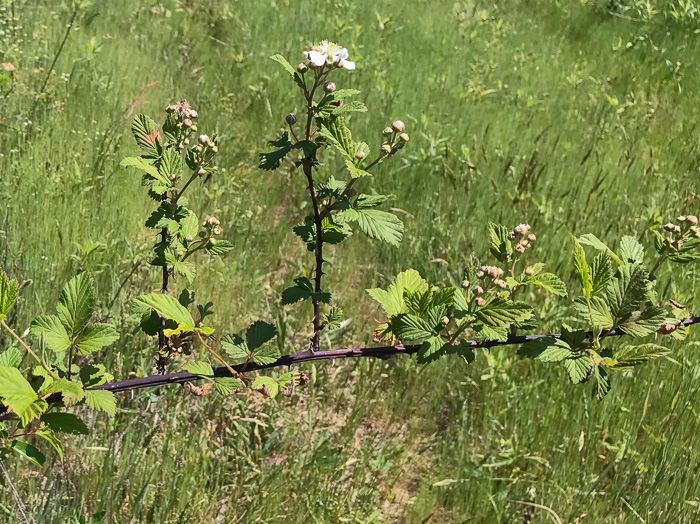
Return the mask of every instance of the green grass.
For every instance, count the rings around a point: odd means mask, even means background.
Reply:
[[[220,135],[222,175],[192,194],[196,209],[219,217],[236,249],[222,261],[201,264],[197,298],[212,297],[217,332],[240,331],[254,318],[281,319],[287,324],[286,352],[300,349],[308,336],[309,309],[278,306],[280,291],[313,262],[289,231],[307,211],[302,174],[284,169],[267,174],[257,170],[257,156],[291,111],[300,111],[293,85],[269,56],[280,52],[294,63],[311,41],[329,38],[347,46],[359,69],[336,80],[340,87],[359,87],[371,112],[352,116],[352,132],[378,148],[378,131],[398,117],[406,122],[412,141],[397,159],[378,169],[373,188],[395,194],[407,228],[400,250],[357,237],[330,254],[329,280],[352,322],[349,334],[331,345],[368,344],[378,309],[363,291],[412,266],[433,282],[461,281],[461,268],[472,253],[487,255],[486,221],[529,222],[537,236],[536,253],[575,290],[567,234],[593,232],[607,242],[629,233],[651,246],[650,227],[661,219],[698,210],[698,148],[696,112],[700,99],[697,24],[635,10],[609,15],[605,2],[484,2],[339,0],[322,2],[240,0],[236,2],[97,2],[81,12],[34,114],[35,98],[70,20],[70,9],[59,2],[4,2],[1,12],[0,59],[18,68],[0,78],[0,200],[3,264],[14,278],[33,279],[12,322],[21,333],[33,317],[51,308],[63,283],[82,268],[94,272],[104,310],[150,241],[141,219],[152,208],[134,172],[118,167],[120,159],[135,154],[123,110],[138,98],[135,111],[158,115],[167,104],[186,97],[201,113],[200,128]],[[67,438],[64,463],[52,456],[41,472],[16,464],[8,468],[28,511],[39,522],[73,522],[69,519],[105,510],[107,522],[552,522],[547,511],[524,502],[548,506],[566,522],[661,522],[697,522],[700,504],[697,393],[700,382],[697,334],[673,350],[672,357],[617,376],[611,393],[602,404],[591,399],[589,386],[571,386],[562,369],[517,360],[511,347],[480,354],[473,365],[437,363],[421,370],[409,357],[383,362],[337,362],[305,367],[313,380],[294,401],[266,402],[257,394],[199,399],[176,387],[122,396],[116,418],[95,416],[90,438]],[[122,328],[122,341],[103,358],[116,377],[152,374],[153,343],[135,335],[127,301],[137,294],[157,288],[157,273],[144,266],[138,269],[108,312]],[[667,285],[668,274],[660,275],[664,295],[698,308],[699,269],[687,267],[681,286]],[[570,301],[542,299],[542,329],[554,329],[571,314]],[[3,489],[0,500],[7,521],[16,519],[14,497]]]

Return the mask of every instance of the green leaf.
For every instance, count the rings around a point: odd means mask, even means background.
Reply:
[[[475,355],[473,349],[462,342],[458,342],[454,344],[446,344],[443,347],[443,352],[447,355],[457,355],[461,357],[463,361],[467,364],[473,363],[475,359]]]
[[[313,285],[309,279],[305,277],[299,277],[294,280],[295,286],[289,288],[283,291],[281,304],[286,305],[310,298],[313,293]]]
[[[269,144],[277,149],[271,152],[263,153],[259,154],[260,161],[259,168],[268,171],[277,169],[286,156],[292,149],[292,144],[289,137],[289,133],[285,131],[278,139],[269,142]]]
[[[532,277],[531,282],[536,285],[543,287],[548,292],[563,297],[567,296],[566,286],[560,278],[551,273],[542,273]]]
[[[346,125],[342,116],[322,117],[315,118],[318,125],[317,135],[324,138],[336,148],[340,152],[352,161],[354,158],[354,145],[350,131]]]
[[[224,254],[233,249],[234,246],[228,240],[218,239],[215,244],[207,244],[206,249],[207,253],[220,256]]]
[[[487,300],[486,304],[475,312],[476,318],[485,324],[494,327],[505,327],[517,322],[529,319],[532,314],[532,308],[527,304],[520,302],[513,302],[499,295]]]
[[[70,345],[70,338],[58,316],[53,315],[39,316],[31,323],[30,330],[31,334],[38,337],[43,336],[44,342],[47,348],[55,352],[61,352],[67,349]]]
[[[123,167],[134,167],[142,171],[161,184],[166,187],[170,186],[170,180],[159,173],[158,169],[155,166],[145,159],[140,157],[128,157],[123,159],[119,164]]]
[[[261,321],[256,321],[247,328],[246,335],[247,346],[249,351],[253,351],[260,347],[264,344],[271,340],[277,335],[277,331],[274,325]]]
[[[141,296],[133,299],[133,302],[139,305],[146,306],[152,309],[165,318],[175,321],[178,325],[178,328],[174,330],[166,330],[166,337],[183,331],[193,331],[195,323],[189,311],[181,305],[177,299],[169,295],[154,293],[150,294]]]
[[[628,236],[623,236],[620,243],[619,254],[620,258],[625,263],[637,263],[642,264],[644,261],[644,248],[634,237]]]
[[[581,354],[564,360],[564,366],[571,380],[575,384],[580,383],[586,380],[592,371],[593,366],[589,357],[585,354]]]
[[[13,367],[2,366],[0,369],[0,397],[5,405],[7,406],[22,419],[24,425],[34,418],[35,412],[33,406],[37,400],[37,395],[32,387],[19,370]]]
[[[488,229],[491,241],[490,250],[492,254],[496,257],[499,262],[502,262],[508,259],[513,252],[512,243],[508,237],[510,232],[505,226],[499,224],[489,223],[488,225]]]
[[[370,238],[384,241],[396,247],[400,244],[404,229],[403,222],[397,217],[391,213],[375,209],[349,209],[343,212],[338,213],[337,217],[339,221],[357,222],[360,229]]]
[[[61,393],[63,402],[68,406],[70,406],[75,404],[84,397],[84,392],[82,387],[78,384],[64,378],[58,380],[50,381],[50,378],[45,380],[45,384],[39,391],[39,395],[44,398],[55,393]]]
[[[424,341],[418,351],[417,356],[417,362],[420,364],[427,364],[437,359],[445,353],[441,351],[445,344],[443,339],[437,336],[433,336]]]
[[[281,393],[286,396],[291,397],[293,394],[297,385],[301,382],[301,375],[299,371],[290,371],[279,376],[278,381],[279,388]]]
[[[620,266],[614,276],[609,283],[607,290],[608,303],[613,317],[617,323],[621,323],[627,320],[634,312],[642,309],[645,302],[648,288],[648,276],[646,271],[638,264],[625,264]]]
[[[89,273],[85,272],[71,279],[64,287],[60,295],[56,308],[59,318],[69,335],[73,336],[77,334],[86,326],[92,315],[95,308],[95,296],[93,279]]]
[[[243,338],[234,334],[224,336],[220,341],[221,346],[230,357],[237,360],[240,359],[247,359],[250,352]]]
[[[9,444],[8,447],[12,449],[26,459],[37,466],[42,467],[45,461],[45,456],[35,447],[20,440],[13,439]]]
[[[422,341],[433,336],[435,326],[430,324],[429,322],[411,314],[400,314],[393,318],[391,324],[393,332],[403,341]]]
[[[666,311],[663,307],[657,306],[651,306],[642,311],[636,311],[629,315],[622,324],[621,322],[618,327],[624,332],[629,335],[637,337],[644,337],[657,331],[666,320]]]
[[[18,285],[16,280],[9,280],[4,270],[0,269],[0,320],[5,320],[9,312],[15,303],[18,296]]]
[[[196,238],[199,230],[199,222],[196,214],[190,210],[188,214],[180,223],[180,229],[179,233],[182,240],[189,234],[193,239]]]
[[[7,367],[13,367],[17,368],[21,365],[22,359],[21,353],[18,348],[12,347],[5,351],[0,354],[0,366]]]
[[[480,344],[487,341],[504,341],[508,339],[509,330],[507,326],[497,327],[493,327],[480,322],[474,322],[471,326],[475,333],[476,339]]]
[[[590,246],[598,250],[606,253],[614,260],[619,264],[622,265],[623,261],[605,244],[594,235],[592,234],[585,234],[578,238],[579,244]]]
[[[594,366],[594,395],[598,401],[602,401],[603,399],[608,393],[610,389],[610,380],[607,371],[603,368],[599,366]]]
[[[334,106],[330,104],[323,106],[322,113],[326,114],[329,113],[335,116],[342,115],[346,113],[355,112],[366,112],[367,108],[362,102],[356,101],[346,102],[339,106]]]
[[[275,346],[268,346],[257,349],[253,354],[253,361],[258,363],[264,365],[270,364],[276,361],[280,356],[279,352]]]
[[[114,416],[116,412],[116,402],[114,394],[105,390],[85,390],[85,403],[91,408],[104,411],[111,416]]]
[[[63,448],[61,442],[55,434],[50,428],[41,428],[37,430],[34,434],[46,440],[55,449],[59,456],[60,460],[63,460]]]
[[[327,330],[330,331],[340,328],[341,324],[344,314],[342,309],[338,307],[334,307],[323,317],[323,321]]]
[[[594,328],[607,329],[613,327],[614,323],[608,306],[604,300],[600,297],[592,297],[588,303],[584,297],[577,297],[574,302],[574,306],[578,315],[590,323]]]
[[[260,391],[267,396],[271,398],[275,398],[279,391],[279,384],[272,377],[261,375],[256,377],[251,386],[252,389]]]
[[[242,385],[240,381],[234,378],[230,377],[219,377],[214,379],[214,389],[219,393],[224,396],[231,394],[234,391],[242,388]]]
[[[270,57],[273,60],[281,64],[289,74],[293,77],[295,82],[299,87],[303,89],[305,88],[305,84],[303,79],[299,72],[295,70],[283,56],[279,54],[277,54]]]
[[[354,178],[359,178],[363,177],[372,176],[369,172],[357,167],[352,160],[348,159],[345,163],[348,170],[350,172],[351,178],[356,179]]]
[[[98,324],[89,324],[80,334],[75,341],[75,347],[80,355],[86,355],[98,351],[119,339],[119,335],[116,331],[114,327],[108,324]]]
[[[636,346],[626,345],[621,346],[614,356],[616,363],[610,366],[611,369],[618,371],[630,369],[636,366],[643,364],[648,361],[662,357],[670,353],[669,349],[652,343],[649,343]]]
[[[586,260],[585,254],[577,239],[572,234],[571,236],[574,246],[574,261],[575,269],[581,283],[583,289],[584,295],[587,299],[591,298],[593,290],[593,282],[590,269]]]
[[[158,142],[159,135],[157,129],[156,123],[149,117],[142,114],[137,115],[132,123],[131,128],[132,133],[137,143],[149,156],[158,157],[160,153],[160,148]]]
[[[604,252],[600,252],[595,258],[591,267],[591,272],[593,284],[592,296],[598,296],[604,293],[610,280],[612,277],[612,272],[609,261],[609,255]]]
[[[199,360],[182,365],[182,369],[192,374],[202,378],[214,378],[214,372],[212,366],[208,362]]]
[[[422,293],[428,290],[428,283],[420,276],[419,272],[413,269],[409,269],[399,274],[391,283],[386,290],[379,288],[370,289],[366,290],[369,295],[380,304],[385,311],[388,317],[392,317],[401,313],[404,305],[404,294]]]
[[[525,357],[530,358],[544,362],[558,362],[566,359],[572,356],[572,351],[570,346],[565,341],[549,337],[532,340],[526,343],[521,346],[518,351],[518,355]]]

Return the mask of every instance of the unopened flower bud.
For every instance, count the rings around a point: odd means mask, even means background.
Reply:
[[[202,231],[201,230],[198,234],[198,235],[200,238],[204,238],[206,236],[206,232]]]
[[[386,127],[382,132],[383,135],[388,136],[392,135],[394,132],[392,128],[390,127]]]
[[[183,141],[183,143],[185,146],[189,145],[190,141],[189,138],[185,138]]]
[[[517,244],[514,249],[516,252],[521,254],[524,253],[525,249],[525,247],[521,244]]]
[[[355,157],[360,160],[362,159],[366,156],[364,151],[360,150],[356,152]]]
[[[177,253],[178,257],[182,257],[184,254],[185,253],[181,250],[177,250],[179,251]]]
[[[401,141],[406,142],[408,142],[410,138],[408,134],[409,133],[401,133],[399,137]]]
[[[502,289],[505,289],[507,285],[505,280],[500,280],[502,279],[498,278],[492,282]]]
[[[483,288],[479,285],[475,285],[473,289],[473,293],[476,295],[480,295],[484,293],[484,292]]]
[[[193,152],[197,153],[201,152],[202,148],[199,144],[195,145],[191,148]]]
[[[189,118],[185,118],[183,121],[183,125],[186,127],[189,127],[193,125],[193,123]]]
[[[486,273],[482,270],[476,273],[476,276],[479,278],[483,278],[483,277],[485,274]]]
[[[214,245],[216,243],[216,239],[212,237],[210,238],[209,239],[209,244]]]
[[[677,217],[677,219],[679,222],[684,222],[686,220],[686,216],[681,216]]]
[[[334,66],[338,68],[343,68],[345,64],[343,60],[341,59],[339,59],[334,62]]]
[[[391,153],[392,149],[391,145],[385,143],[385,144],[382,145],[381,150],[383,154],[387,154]]]
[[[217,225],[213,228],[213,230],[212,231],[214,235],[220,235],[222,232],[222,228]]]
[[[175,104],[171,104],[166,107],[165,110],[168,113],[173,113],[177,110],[177,106]]]
[[[198,118],[198,112],[194,110],[190,110],[189,114],[189,118],[194,119]]]
[[[214,225],[218,223],[218,222],[217,218],[212,216],[207,219],[207,223],[210,225]]]
[[[211,149],[214,153],[218,153],[218,147],[216,145],[212,145],[211,148]]]
[[[462,284],[461,284],[464,289],[468,289],[470,285],[470,284],[469,280],[466,279],[462,281]]]
[[[185,241],[190,242],[192,242],[193,238],[192,235],[188,234],[185,237]]]
[[[671,232],[675,231],[676,226],[675,225],[675,224],[669,222],[663,226],[666,230]]]
[[[486,301],[484,298],[480,297],[477,297],[475,303],[476,301],[477,306],[481,307],[485,305]]]
[[[174,174],[170,174],[169,177],[170,180],[172,181],[176,180],[177,176]]]
[[[207,172],[205,168],[201,167],[198,170],[198,175],[202,176],[206,174],[207,174]]]
[[[688,215],[686,218],[687,222],[692,226],[694,226],[698,225],[698,217],[694,215]]]
[[[302,74],[304,74],[309,68],[306,64],[302,63],[299,63],[297,67],[297,71]]]
[[[524,272],[525,272],[526,275],[530,276],[534,274],[534,269],[531,267],[527,267]]]
[[[323,87],[325,93],[331,93],[335,91],[336,90],[336,86],[334,82],[326,82]]]
[[[536,235],[534,234],[529,234],[527,238],[530,242],[534,242],[536,239]]]
[[[395,132],[400,133],[404,131],[405,129],[405,125],[401,120],[397,120],[392,123],[392,128]]]
[[[444,316],[441,318],[441,322],[444,326],[445,325],[449,324],[450,318],[446,316]]]
[[[296,116],[292,114],[288,114],[285,119],[288,125],[292,126],[293,125],[297,122]]]
[[[203,134],[198,137],[198,139],[199,143],[203,145],[207,144],[210,140],[210,139],[207,134]]]

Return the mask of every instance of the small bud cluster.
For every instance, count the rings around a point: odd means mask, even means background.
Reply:
[[[204,231],[200,231],[199,236],[202,238],[207,238],[210,245],[211,244],[215,244],[217,240],[213,237],[220,235],[223,231],[221,227],[220,222],[216,217],[211,216],[205,219],[202,224]]]
[[[388,158],[394,155],[399,150],[403,148],[410,139],[408,133],[404,132],[405,128],[405,124],[400,120],[396,120],[382,131],[382,135],[387,138],[381,147],[381,154]]]
[[[685,216],[679,216],[677,219],[680,225],[669,222],[663,226],[665,230],[676,235],[681,235],[686,233],[696,238],[700,238],[700,227],[698,226],[699,220],[697,216],[693,215],[687,215]],[[680,240],[677,238],[672,238],[671,241]]]
[[[532,227],[528,224],[521,223],[517,226],[509,233],[508,237],[511,241],[520,238],[519,242],[514,247],[515,252],[521,254],[531,247],[531,243],[536,240],[536,236],[529,232]]]

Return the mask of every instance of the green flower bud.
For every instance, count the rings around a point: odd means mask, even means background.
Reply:
[[[286,121],[289,126],[294,125],[297,121],[296,117],[292,114],[288,114],[286,117]]]

